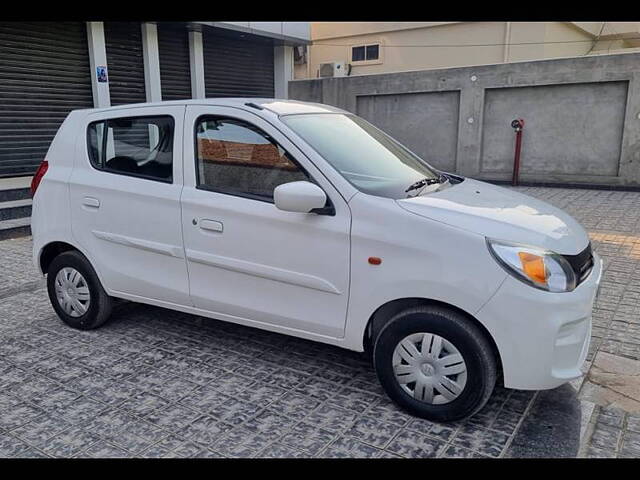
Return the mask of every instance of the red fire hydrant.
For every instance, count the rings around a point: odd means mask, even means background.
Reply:
[[[522,136],[522,132],[525,123],[524,119],[516,119],[511,122],[511,127],[515,129],[516,134],[516,138],[513,170],[512,185],[517,187],[518,183],[518,178],[520,162],[520,157]]]

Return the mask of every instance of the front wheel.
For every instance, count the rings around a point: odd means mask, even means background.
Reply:
[[[434,421],[444,422],[458,420],[471,416],[486,404],[496,384],[496,362],[489,342],[481,330],[463,315],[453,310],[437,306],[424,306],[406,310],[393,317],[381,331],[375,340],[373,356],[377,375],[383,387],[392,400],[414,415]]]
[[[106,293],[89,261],[79,251],[68,251],[60,254],[52,260],[47,273],[47,289],[51,303],[58,316],[68,325],[76,329],[87,330],[98,328],[108,320],[112,307],[112,300]]]

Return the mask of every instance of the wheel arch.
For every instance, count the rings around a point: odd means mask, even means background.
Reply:
[[[77,251],[82,253],[78,248],[67,242],[61,241],[54,241],[47,244],[41,249],[38,260],[39,267],[42,274],[46,274],[50,265],[54,258],[58,256],[58,255],[67,251]]]
[[[502,363],[500,353],[494,338],[486,327],[472,315],[466,311],[454,305],[444,302],[427,298],[415,297],[410,297],[406,298],[401,298],[389,301],[377,308],[368,320],[367,325],[364,331],[363,344],[365,351],[372,352],[373,348],[373,340],[391,318],[402,311],[411,308],[421,306],[439,306],[453,310],[464,316],[481,330],[489,342],[495,357],[498,371],[502,373]]]

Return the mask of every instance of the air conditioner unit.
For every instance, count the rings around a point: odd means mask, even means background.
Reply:
[[[342,77],[347,75],[348,66],[346,62],[331,62],[329,63],[324,63],[320,64],[319,69],[319,77]]]

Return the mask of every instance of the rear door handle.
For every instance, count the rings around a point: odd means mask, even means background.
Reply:
[[[97,198],[91,197],[84,197],[82,202],[84,206],[95,208],[99,208],[100,206],[100,202]]]
[[[222,222],[206,219],[204,219],[200,221],[200,228],[204,230],[212,231],[217,232],[223,232],[223,226]]]

